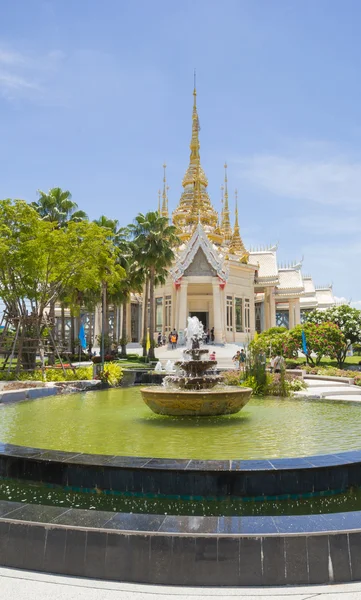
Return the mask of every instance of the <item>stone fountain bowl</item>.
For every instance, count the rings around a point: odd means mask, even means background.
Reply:
[[[250,399],[252,391],[250,388],[227,386],[204,390],[183,390],[168,388],[161,386],[154,386],[141,389],[143,400],[152,411],[157,414],[173,416],[217,416],[237,413],[245,406]]]

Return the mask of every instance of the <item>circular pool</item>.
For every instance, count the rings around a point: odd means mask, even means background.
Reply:
[[[361,429],[361,405],[351,402],[320,401],[283,398],[253,398],[239,414],[219,417],[168,417],[156,415],[143,403],[139,387],[73,394],[68,396],[57,396],[3,406],[1,410],[0,429],[0,442],[18,445],[82,453],[162,458],[227,459],[237,458],[247,459],[291,457],[333,453],[354,449],[360,447],[359,436]]]

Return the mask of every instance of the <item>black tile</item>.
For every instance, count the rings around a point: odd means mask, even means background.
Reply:
[[[218,574],[217,561],[217,553],[218,539],[214,536],[206,536],[202,537],[196,537],[195,552],[195,562],[194,585],[217,585]]]
[[[280,470],[295,469],[295,470],[313,468],[313,466],[310,461],[306,458],[285,458],[283,459],[270,459],[269,463],[270,462],[276,470]]]
[[[18,502],[4,501],[0,501],[0,518],[5,516],[10,513],[14,511],[24,507],[24,503]]]
[[[334,582],[343,582],[351,580],[351,569],[347,534],[331,534],[328,536],[329,542],[330,558],[332,563],[333,579]]]
[[[277,537],[264,537],[262,542],[263,556],[263,585],[285,585],[285,541],[283,537]]]
[[[273,466],[269,460],[232,460],[230,466],[231,470],[246,471],[253,471],[274,470]]]
[[[107,533],[105,563],[105,578],[111,580],[117,580],[119,581],[126,580],[128,576],[131,557],[129,549],[130,545],[130,536],[120,533]],[[135,556],[133,560],[137,560]]]
[[[319,531],[323,531],[327,530],[327,525],[323,515],[295,515],[293,516],[279,516],[272,517],[276,527],[279,533],[297,533]]]
[[[33,525],[29,525],[27,529],[27,533],[25,553],[24,567],[30,570],[41,571],[43,568],[44,551],[45,547],[46,530],[43,526]]]
[[[69,457],[66,462],[74,464],[83,465],[103,466],[107,464],[107,463],[111,457],[110,455],[90,454],[75,454],[75,452],[73,456],[69,455]]]
[[[65,558],[64,568],[66,573],[69,575],[84,576],[85,572],[85,558],[86,538],[87,532],[83,530],[77,530],[67,529],[66,541]]]
[[[6,565],[6,552],[8,543],[9,523],[5,521],[0,521],[0,564],[2,565]]]
[[[24,568],[27,531],[28,526],[23,523],[10,523],[8,535],[8,541],[6,553],[6,565],[10,567],[17,568]]]
[[[351,557],[351,561],[352,581],[359,581],[361,578],[361,532],[349,533],[348,535],[350,555]]]
[[[148,458],[126,456],[113,456],[108,458],[106,464],[111,466],[129,468],[129,469],[136,468],[140,468],[148,463],[152,459]]]
[[[54,528],[50,527],[46,529],[45,550],[44,555],[43,570],[47,572],[53,573],[66,574],[65,565],[66,532],[68,531],[64,528]]]
[[[308,559],[309,567],[309,584],[328,583],[329,581],[329,572],[328,557],[329,553],[328,546],[328,535],[308,535],[307,540]]]
[[[193,585],[196,568],[195,556],[196,548],[195,537],[179,536],[173,536],[172,551],[173,556],[171,568],[171,579],[174,585]]]
[[[23,504],[13,512],[5,516],[14,520],[31,521],[41,523],[50,523],[54,519],[65,512],[68,509],[54,506],[39,505],[31,504],[24,505]]]
[[[85,569],[84,576],[89,577],[103,579],[105,575],[105,563],[107,540],[107,533],[103,531],[88,531],[87,535],[85,557]]]
[[[188,465],[186,467],[187,470],[191,470],[208,472],[213,471],[229,471],[231,466],[229,460],[218,460],[220,461],[212,460],[190,460]]]
[[[149,582],[151,577],[150,568],[150,535],[132,534],[129,537],[129,549],[130,559],[128,572],[126,577],[127,581],[143,583]]]
[[[111,515],[113,517],[104,524],[104,528],[109,529],[116,529],[128,531],[158,531],[165,518],[166,517],[163,515],[143,514],[131,513],[119,513]]]
[[[172,548],[173,540],[172,536],[156,535],[150,535],[150,583],[157,584],[162,584],[169,585],[173,584],[172,579],[172,563],[173,555]]]
[[[217,533],[218,527],[218,517],[208,517],[196,516],[192,517],[188,516],[178,516],[172,515],[166,516],[159,528],[160,532],[180,533]]]
[[[239,586],[262,586],[262,570],[261,547],[261,538],[251,537],[241,537],[240,541],[239,582]]]
[[[88,527],[101,528],[115,515],[112,512],[81,509],[69,509],[64,511],[52,520],[54,524],[69,525],[77,527]]]
[[[149,460],[146,464],[146,469],[155,469],[184,470],[188,465],[191,461],[188,459],[164,459],[154,458]]]
[[[293,585],[298,584],[300,585],[308,583],[307,545],[307,541],[306,536],[300,536],[287,536],[284,538],[286,559],[286,579],[285,583],[288,585]]]
[[[240,552],[240,543],[239,538],[225,537],[218,537],[217,576],[217,585],[228,586],[237,586],[240,582],[239,570]]]
[[[241,525],[241,529],[240,533],[249,534],[260,534],[260,535],[268,533],[278,533],[278,531],[274,521],[272,517],[240,517]]]
[[[79,455],[79,453],[72,452],[56,451],[49,450],[47,451],[43,451],[38,455],[35,456],[40,460],[45,460],[51,462],[67,462],[74,457]]]

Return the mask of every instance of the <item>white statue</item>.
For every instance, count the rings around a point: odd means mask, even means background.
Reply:
[[[194,346],[194,342],[198,342],[200,343],[203,339],[204,330],[203,325],[196,316],[192,317],[188,317],[187,321],[188,325],[185,331],[186,339],[186,343],[187,349],[192,349]]]

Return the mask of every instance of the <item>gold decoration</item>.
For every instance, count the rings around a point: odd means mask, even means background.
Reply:
[[[192,120],[192,135],[190,145],[190,162],[182,183],[184,189],[178,206],[173,213],[173,223],[177,228],[180,239],[185,240],[189,239],[199,221],[204,228],[209,238],[216,243],[221,243],[222,240],[219,232],[215,232],[218,220],[218,214],[212,205],[207,190],[208,180],[200,164],[199,121],[196,102],[196,89],[194,88],[193,94],[194,98]]]
[[[163,167],[164,171],[163,184],[162,205],[161,216],[168,218],[169,217],[168,210],[168,194],[167,194],[169,187],[167,187],[166,182],[166,165],[164,162]]]
[[[227,166],[226,162],[224,166],[225,171],[224,186],[224,200],[222,213],[221,230],[224,236],[224,240],[226,243],[230,241],[232,236],[232,230],[230,220],[230,216],[228,198],[228,189]]]
[[[242,241],[240,234],[238,219],[238,193],[235,189],[235,220],[234,229],[229,248],[229,251],[233,254],[241,254],[240,262],[247,263],[249,255],[246,250]]]

